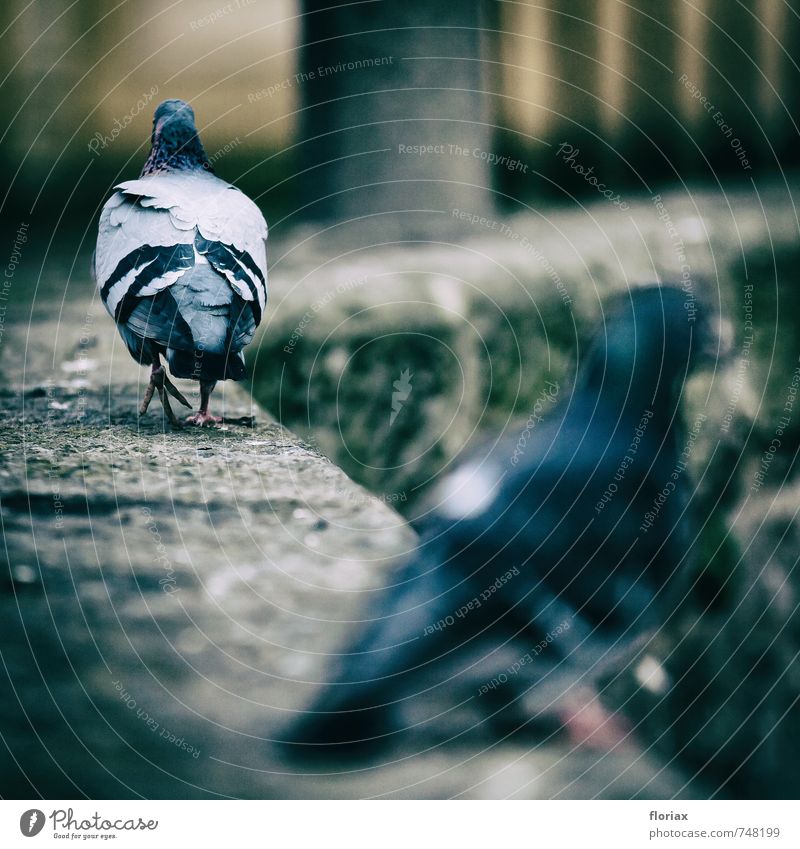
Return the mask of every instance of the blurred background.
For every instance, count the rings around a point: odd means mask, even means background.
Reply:
[[[481,1],[179,0],[175,3],[11,0],[0,9],[1,174],[5,251],[14,270],[4,321],[27,325],[94,296],[88,270],[99,210],[117,182],[137,176],[147,154],[153,112],[159,101],[176,96],[190,101],[215,172],[253,197],[269,223],[270,306],[248,357],[252,394],[275,418],[407,520],[419,515],[427,490],[470,443],[524,423],[548,381],[569,384],[577,351],[596,323],[604,296],[645,282],[671,279],[727,317],[734,328],[734,358],[686,387],[686,422],[701,422],[689,468],[696,485],[689,508],[698,527],[690,593],[648,650],[660,675],[620,674],[603,692],[611,707],[624,705],[646,750],[679,775],[661,794],[791,797],[800,793],[800,781],[789,767],[800,755],[797,480],[800,410],[794,407],[800,340],[798,218],[800,4],[797,0]],[[239,785],[227,775],[231,794],[269,795],[271,783]],[[38,786],[63,791],[52,766],[40,765]],[[20,358],[0,334],[7,376]],[[23,638],[7,624],[7,653]],[[130,786],[149,792],[132,764]],[[174,787],[165,779],[151,791],[168,797]],[[86,793],[103,794],[103,782],[87,780]],[[25,257],[15,259],[22,227]],[[114,334],[110,321],[96,332]]]
[[[85,0],[73,3],[9,3],[3,11],[3,86],[6,123],[0,155],[20,211],[44,188],[51,202],[36,213],[56,215],[69,198],[82,209],[102,201],[111,182],[136,170],[147,147],[154,103],[178,95],[194,104],[205,145],[221,172],[261,199],[275,226],[288,215],[293,223],[334,210],[327,194],[341,191],[335,202],[338,214],[363,209],[368,194],[357,186],[384,179],[386,201],[449,198],[444,187],[416,187],[407,196],[392,182],[410,178],[474,183],[480,200],[510,206],[546,196],[566,204],[572,191],[590,196],[590,187],[564,167],[552,148],[568,140],[615,190],[643,191],[650,181],[741,179],[769,170],[780,171],[798,161],[796,134],[798,17],[794,3],[776,0],[620,3],[612,0],[555,2],[385,3],[200,2],[96,4]],[[510,164],[448,153],[413,158],[382,147],[441,141],[510,158]]]

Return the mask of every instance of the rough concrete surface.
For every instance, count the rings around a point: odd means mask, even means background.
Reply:
[[[230,416],[255,411],[255,428],[165,430],[157,400],[142,420],[135,414],[143,379],[101,308],[82,295],[47,299],[8,315],[0,363],[8,381],[0,396],[0,513],[4,542],[0,572],[0,640],[4,697],[0,702],[0,792],[4,797],[185,798],[246,797],[604,797],[704,795],[684,773],[635,743],[608,754],[573,748],[560,737],[499,742],[475,732],[450,745],[420,739],[418,752],[390,752],[382,762],[353,769],[333,764],[322,774],[307,774],[279,759],[270,745],[293,710],[301,709],[324,674],[325,660],[385,580],[392,561],[414,546],[414,534],[393,510],[355,484],[327,459],[255,407],[242,389],[229,383],[214,396]]]

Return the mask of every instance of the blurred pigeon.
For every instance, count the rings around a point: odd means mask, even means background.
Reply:
[[[565,728],[575,739],[608,747],[625,736],[625,726],[605,713],[596,697],[595,680],[629,661],[664,616],[664,587],[684,564],[692,532],[684,511],[690,490],[683,461],[684,429],[679,410],[684,381],[702,359],[713,356],[720,338],[707,311],[677,287],[648,286],[617,296],[606,305],[602,325],[578,367],[571,393],[550,383],[525,428],[477,451],[441,482],[421,527],[421,544],[365,614],[366,627],[343,652],[315,701],[282,735],[281,747],[290,757],[332,758],[366,754],[404,734],[420,734],[429,722],[447,722],[453,730],[464,711],[520,723],[541,720]],[[646,527],[644,518],[654,503],[660,503],[658,518]]]
[[[217,380],[240,380],[246,375],[242,349],[251,341],[268,299],[265,243],[268,228],[258,207],[235,187],[216,177],[197,134],[193,109],[182,100],[166,100],[155,111],[151,151],[139,178],[119,184],[101,212],[93,270],[103,304],[114,319],[133,358],[142,365],[151,365],[150,381],[139,411],[144,414],[156,390],[171,424],[179,424],[169,404],[168,393],[187,406],[191,406],[168,378],[160,357],[165,356],[172,376],[200,381],[200,410],[186,419],[186,424],[213,425],[222,421],[209,413],[209,399]]]

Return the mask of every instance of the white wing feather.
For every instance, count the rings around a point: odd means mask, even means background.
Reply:
[[[211,174],[201,172],[188,174],[164,174],[147,176],[120,184],[116,187],[124,197],[137,199],[137,206],[150,213],[166,214],[172,227],[173,241],[164,243],[192,242],[196,231],[205,239],[222,243],[248,253],[267,281],[265,242],[268,232],[266,223],[258,207],[242,192]],[[250,288],[230,275],[225,276],[244,300],[253,300],[253,295]],[[266,289],[257,276],[248,271],[254,285],[260,307],[264,309],[266,302]],[[111,209],[112,223],[120,215]],[[115,200],[116,194],[107,207]]]

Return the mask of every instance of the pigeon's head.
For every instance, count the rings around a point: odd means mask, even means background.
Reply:
[[[202,169],[210,170],[210,164],[197,134],[194,111],[188,103],[179,99],[171,99],[163,102],[157,107],[154,116],[152,136],[152,150],[144,169],[143,174],[161,171]]]
[[[154,115],[154,130],[168,122],[176,126],[182,125],[192,132],[196,134],[195,121],[195,116],[192,107],[185,101],[178,99],[170,99],[163,102],[158,106]]]
[[[726,324],[705,301],[676,286],[652,285],[629,290],[610,299],[604,306],[602,323],[591,344],[582,369],[586,384],[602,391],[639,399],[646,404],[675,398],[686,378],[698,367],[711,364],[727,355]]]

